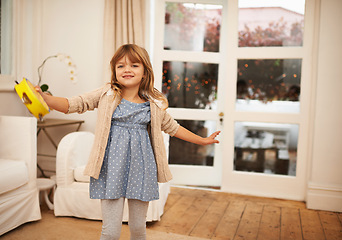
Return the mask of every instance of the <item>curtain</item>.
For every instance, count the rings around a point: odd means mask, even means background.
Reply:
[[[134,43],[140,46],[144,47],[145,43],[144,41],[145,37],[145,0],[105,0],[104,19],[104,78],[105,82],[110,81],[111,74],[110,67],[109,63],[116,50],[119,47],[124,44],[130,43]]]

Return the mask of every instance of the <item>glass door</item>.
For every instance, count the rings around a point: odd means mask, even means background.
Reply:
[[[305,0],[280,1],[228,0],[228,55],[226,64],[227,72],[227,104],[224,111],[226,116],[224,123],[226,132],[224,152],[222,186],[223,191],[244,194],[300,200],[304,200],[306,184],[307,154],[307,143],[311,89],[311,54],[312,45],[314,1],[307,2],[305,12]]]
[[[153,49],[154,53],[154,67],[156,79],[156,87],[160,89],[169,100],[169,113],[184,127],[199,135],[205,137],[217,130],[223,131],[223,100],[224,68],[221,63],[225,47],[223,43],[224,35],[222,30],[223,22],[223,6],[222,1],[199,1],[174,1],[155,1],[156,12],[155,27],[155,37]],[[171,183],[178,184],[204,186],[220,186],[222,174],[221,144],[209,146],[200,146],[175,138],[170,138],[169,145],[169,162],[174,179]],[[220,135],[219,140],[223,141]]]

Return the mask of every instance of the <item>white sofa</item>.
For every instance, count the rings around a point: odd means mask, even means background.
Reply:
[[[36,185],[37,173],[37,143],[36,139],[37,133],[37,119],[30,117],[0,116],[0,236],[24,223],[41,219],[39,200],[39,192]]]
[[[56,177],[57,187],[54,196],[54,210],[55,216],[73,216],[83,218],[98,220],[102,219],[100,200],[89,199],[89,177],[83,175],[83,171],[88,159],[93,141],[94,137],[94,134],[89,132],[73,132],[63,137],[58,146],[56,160]],[[170,187],[169,183],[159,184],[159,189],[160,199],[155,201],[150,202],[147,215],[147,221],[159,221],[164,209],[167,198],[170,191]],[[123,221],[128,221],[128,208],[126,200],[124,210]]]

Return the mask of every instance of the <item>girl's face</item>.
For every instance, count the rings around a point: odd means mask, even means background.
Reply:
[[[116,78],[120,84],[126,88],[139,88],[141,81],[144,76],[144,67],[142,63],[138,62],[131,62],[129,58],[125,56],[118,61],[115,66],[116,76]]]

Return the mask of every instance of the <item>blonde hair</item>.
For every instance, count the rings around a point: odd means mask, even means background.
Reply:
[[[151,62],[147,51],[143,48],[135,44],[127,44],[120,46],[114,55],[110,62],[112,72],[111,83],[113,89],[117,91],[121,94],[122,88],[123,88],[116,78],[116,71],[115,66],[117,62],[121,59],[126,56],[130,61],[143,64],[144,68],[144,76],[141,81],[138,94],[140,98],[147,100],[156,100],[161,101],[163,105],[163,109],[166,109],[168,106],[168,102],[165,96],[159,91],[154,87],[154,75]]]

